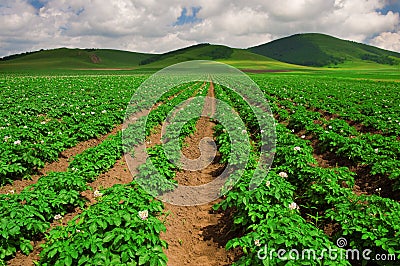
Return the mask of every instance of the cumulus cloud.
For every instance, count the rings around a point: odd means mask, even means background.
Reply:
[[[377,36],[371,40],[371,44],[384,49],[395,51],[400,51],[400,31],[396,32],[384,32]]]
[[[188,0],[184,1],[172,0],[157,1],[119,0],[112,1],[94,0],[36,0],[36,5],[30,0],[2,0],[0,4],[0,24],[2,28],[0,35],[0,56],[24,51],[62,47],[89,47],[121,49],[144,52],[163,52],[197,43],[205,42],[221,44],[243,48],[267,42],[277,38],[301,32],[319,32],[333,35],[341,38],[370,43],[388,49],[400,51],[398,39],[400,24],[399,12],[395,10],[380,11],[389,8],[392,4],[391,0],[271,0],[267,1],[263,0]],[[183,16],[192,17],[185,23],[177,20]]]

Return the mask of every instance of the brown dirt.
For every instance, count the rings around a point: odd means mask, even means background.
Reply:
[[[94,181],[87,185],[93,190],[88,190],[81,192],[82,196],[89,200],[86,207],[96,203],[97,201],[94,195],[94,190],[100,190],[112,187],[113,185],[120,184],[127,184],[132,182],[134,172],[131,173],[128,168],[125,156],[116,161],[113,167],[106,172],[102,174]]]
[[[350,169],[350,171],[355,172],[357,175],[355,181],[355,189],[354,187],[355,192],[361,192],[357,195],[366,194],[370,195],[374,194],[385,198],[389,198],[400,202],[400,190],[392,191],[395,184],[395,180],[389,179],[388,177],[379,175],[374,175],[370,174],[370,170],[369,166],[358,166]]]
[[[311,138],[311,146],[313,147],[314,151],[313,156],[317,161],[319,166],[323,168],[347,167],[350,168],[355,166],[354,162],[345,158],[340,157],[334,153],[329,151],[323,151],[320,146],[320,143],[318,139],[313,138],[312,140]]]
[[[165,217],[167,232],[161,234],[161,238],[167,242],[169,246],[165,251],[168,258],[168,265],[172,266],[183,265],[231,265],[237,258],[239,251],[235,250],[226,251],[224,247],[228,240],[228,234],[230,227],[228,222],[224,220],[224,214],[212,211],[211,207],[220,200],[208,204],[199,206],[191,206],[187,207],[165,204],[165,211],[169,214]]]
[[[167,231],[160,236],[170,245],[165,251],[168,258],[168,265],[172,266],[181,265],[231,265],[237,257],[239,250],[234,250],[226,251],[224,247],[229,238],[228,235],[230,228],[230,216],[223,213],[218,213],[212,210],[212,206],[221,200],[217,200],[203,205],[193,206],[179,206],[165,203],[165,216],[160,218],[165,220]],[[176,178],[181,185],[197,185],[207,183],[215,178],[216,172],[218,172],[224,167],[215,160],[209,166],[204,169],[197,171],[184,170],[177,173]],[[212,138],[214,123],[207,118],[201,117],[196,126],[196,133],[186,139],[187,146],[183,148],[183,154],[192,159],[200,157],[200,152],[198,148],[200,140],[206,137]],[[213,97],[214,93],[213,86],[210,86],[209,96]],[[208,112],[210,107],[205,107],[203,111]],[[215,109],[215,102],[211,109],[213,113]]]
[[[138,68],[136,67],[132,68],[76,68],[72,70],[78,70],[95,71],[117,71],[126,70],[124,71],[130,70],[134,70]]]
[[[241,69],[241,71],[251,73],[278,73],[287,72],[291,72],[291,70],[286,70],[270,69]]]
[[[331,237],[335,235],[337,233],[341,231],[341,226],[337,223],[331,222],[333,223],[329,223],[325,224],[323,230],[325,234]]]
[[[110,132],[97,138],[92,139],[85,141],[79,143],[75,146],[65,150],[66,151],[61,152],[57,161],[50,163],[46,163],[42,169],[39,169],[39,174],[33,175],[31,180],[14,180],[12,184],[6,185],[0,188],[0,194],[4,194],[9,193],[10,190],[14,190],[15,193],[19,193],[28,186],[36,183],[40,177],[44,176],[51,172],[63,172],[67,170],[69,164],[73,157],[87,149],[95,146],[99,144],[110,135],[115,134],[122,129],[122,125],[118,125]]]
[[[91,54],[90,57],[91,62],[95,64],[98,64],[102,62],[100,61],[102,61],[100,57],[95,54]]]
[[[17,251],[17,252],[14,258],[8,261],[7,260],[7,265],[20,266],[34,266],[33,260],[34,261],[40,260],[39,259],[39,255],[42,250],[42,249],[41,245],[45,243],[45,239],[38,239],[40,240],[35,240],[30,242],[33,246],[33,250],[30,254],[26,255],[22,254],[21,251]]]
[[[374,128],[371,126],[366,126],[360,123],[350,120],[345,120],[349,125],[354,127],[357,131],[363,133],[367,133],[376,134],[385,135],[382,130],[378,130]]]
[[[215,111],[215,102],[208,102],[207,100],[202,113],[204,116],[200,117],[196,125],[196,130],[193,135],[186,137],[184,141],[185,145],[182,149],[182,154],[187,158],[191,160],[197,159],[202,155],[200,149],[200,142],[204,139],[205,143],[203,146],[203,152],[206,156],[215,154],[214,147],[211,143],[213,136],[213,129],[216,123],[211,122],[209,118],[205,116],[208,114],[214,115]],[[208,165],[210,166],[196,172],[185,170],[177,173],[175,180],[177,180],[179,184],[183,184],[187,186],[197,186],[211,182],[224,169],[224,165],[218,163],[219,156],[218,152],[214,158],[209,158],[205,157],[200,159],[204,160],[198,164],[203,163],[204,166]],[[212,86],[209,92],[208,97],[214,98],[214,90]]]

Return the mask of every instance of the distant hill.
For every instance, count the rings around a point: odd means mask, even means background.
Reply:
[[[224,46],[206,44],[201,44],[190,46],[185,48],[179,49],[162,54],[153,56],[149,58],[143,60],[138,64],[143,65],[150,64],[154,62],[163,60],[169,58],[174,58],[183,60],[183,61],[199,59],[225,59],[230,57],[234,49]]]
[[[141,61],[153,56],[152,54],[147,54],[124,51],[107,49],[80,49],[58,48],[60,49],[43,50],[4,57],[0,61],[0,67],[14,69],[18,70],[23,69],[27,70],[31,69],[35,70],[48,69],[99,69],[110,68],[108,69],[123,68],[128,68],[137,67]]]
[[[143,60],[140,63],[141,66],[147,68],[153,67],[156,68],[168,66],[174,64],[181,62],[192,60],[210,60],[221,61],[240,62],[248,60],[249,61],[276,61],[261,55],[256,54],[246,50],[227,47],[227,46],[204,43],[176,50],[162,54],[153,56]]]
[[[368,45],[344,40],[327,35],[314,33],[298,34],[283,38],[264,44],[249,48],[248,50],[255,53],[284,62],[306,66],[314,66],[318,67],[342,64],[348,62],[372,62],[380,64],[392,65],[396,65],[400,63],[400,53],[392,52]]]

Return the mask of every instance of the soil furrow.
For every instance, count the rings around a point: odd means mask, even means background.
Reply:
[[[168,258],[168,265],[172,266],[183,265],[231,265],[235,258],[235,251],[225,251],[225,245],[228,240],[227,234],[229,230],[229,215],[224,215],[224,213],[218,213],[212,210],[212,206],[221,200],[220,199],[203,205],[193,206],[179,206],[165,203],[165,217],[160,217],[166,221],[167,231],[160,236],[170,245],[165,251]],[[200,157],[201,153],[199,147],[200,141],[204,138],[213,138],[213,128],[215,125],[209,118],[201,117],[196,124],[196,132],[185,140],[186,144],[182,150],[183,155],[190,159],[196,159]],[[204,184],[213,180],[225,166],[218,163],[218,160],[214,160],[208,166],[203,169],[195,171],[183,170],[176,174],[176,179],[180,185],[193,186]],[[203,114],[213,114],[215,111],[215,100],[210,106],[205,106],[203,110]],[[208,96],[214,98],[214,89],[211,83]],[[211,144],[206,142],[205,149]],[[211,151],[214,147],[209,147]]]
[[[40,177],[45,176],[50,172],[63,172],[67,171],[68,166],[72,158],[78,154],[82,153],[85,149],[91,148],[99,144],[109,136],[115,134],[122,129],[122,125],[117,125],[112,131],[104,135],[86,141],[80,142],[75,146],[65,150],[60,153],[58,160],[50,163],[46,163],[44,167],[40,169],[38,174],[31,176],[31,180],[14,180],[13,184],[9,184],[4,186],[0,188],[0,194],[4,194],[9,193],[12,189],[15,193],[19,193],[28,186],[32,185],[36,183]]]

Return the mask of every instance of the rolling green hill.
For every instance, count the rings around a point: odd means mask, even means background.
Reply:
[[[368,45],[340,39],[328,35],[313,33],[306,34],[298,34],[280,39],[261,45],[249,48],[248,50],[255,53],[284,62],[306,66],[331,66],[343,64],[347,66],[350,62],[358,65],[366,63],[374,63],[386,65],[396,65],[400,63],[400,53],[392,52]]]
[[[107,49],[78,49],[58,48],[60,49],[44,50],[5,57],[0,62],[0,69],[19,70],[33,70],[56,69],[116,69],[133,68],[138,66],[140,61],[144,60],[152,56],[151,54],[147,54]]]
[[[264,56],[256,54],[246,50],[231,48],[226,46],[209,44],[205,43],[206,44],[200,44],[173,51],[163,54],[150,57],[140,62],[140,66],[143,68],[161,68],[178,63],[191,60],[213,60],[223,62],[239,68],[258,68],[260,64],[265,66],[274,67],[282,64],[287,67],[291,67],[288,63],[282,63]],[[291,66],[295,69],[297,66]]]
[[[208,60],[224,59],[228,58],[232,55],[233,49],[225,46],[217,45],[211,45],[206,43],[202,44],[195,45],[158,55],[155,55],[149,58],[145,59],[140,62],[140,65],[147,65],[152,63],[161,61],[165,60],[181,61],[196,60],[202,60],[210,59]]]

